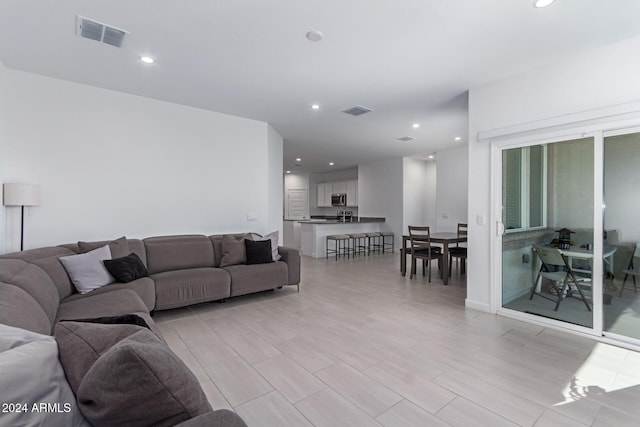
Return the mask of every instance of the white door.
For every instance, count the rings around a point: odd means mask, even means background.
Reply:
[[[285,216],[288,219],[306,219],[309,217],[308,196],[307,189],[287,189],[287,200]]]

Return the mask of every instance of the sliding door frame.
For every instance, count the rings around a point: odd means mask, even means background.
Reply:
[[[595,337],[601,341],[625,346],[636,350],[640,349],[640,340],[636,340],[603,331],[602,263],[593,263],[593,326],[590,328],[507,309],[502,307],[502,236],[504,232],[502,222],[502,151],[506,149],[586,138],[592,138],[594,151],[593,216],[594,259],[601,259],[603,251],[603,220],[604,198],[603,190],[604,152],[604,137],[609,136],[630,133],[635,129],[640,129],[640,102],[626,104],[558,117],[479,133],[478,141],[491,143],[491,205],[490,220],[491,236],[490,247],[492,260],[490,269],[491,279],[491,310],[497,314],[541,325],[547,327]]]

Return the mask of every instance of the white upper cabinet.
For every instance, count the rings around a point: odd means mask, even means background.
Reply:
[[[317,207],[331,207],[332,183],[319,183],[317,186]]]
[[[351,180],[346,182],[347,207],[356,207],[358,206],[357,189],[357,180]]]
[[[331,207],[331,195],[337,193],[346,194],[348,207],[358,207],[357,194],[357,180],[351,180],[349,181],[343,181],[319,183],[317,185],[317,207]]]

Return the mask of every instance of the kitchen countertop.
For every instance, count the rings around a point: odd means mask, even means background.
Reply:
[[[333,225],[338,224],[345,225],[362,223],[366,223],[385,222],[386,218],[372,217],[361,217],[357,218],[353,218],[353,221],[349,222],[344,222],[340,220],[334,219],[320,219],[302,220],[298,221],[304,224],[313,224],[320,225],[329,224]]]

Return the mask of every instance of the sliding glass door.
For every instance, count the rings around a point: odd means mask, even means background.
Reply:
[[[592,274],[594,250],[594,138],[582,138],[501,149],[502,253],[502,285],[501,306],[506,309],[589,328],[594,326],[593,301],[594,278]]]
[[[640,272],[640,252],[635,249],[640,242],[640,198],[638,194],[640,187],[640,132],[626,131],[606,134],[604,141],[604,201],[606,207],[604,211],[604,227],[606,232],[603,236],[605,253],[615,251],[609,260],[605,258],[604,271],[603,332],[640,340],[640,277],[633,273]]]

